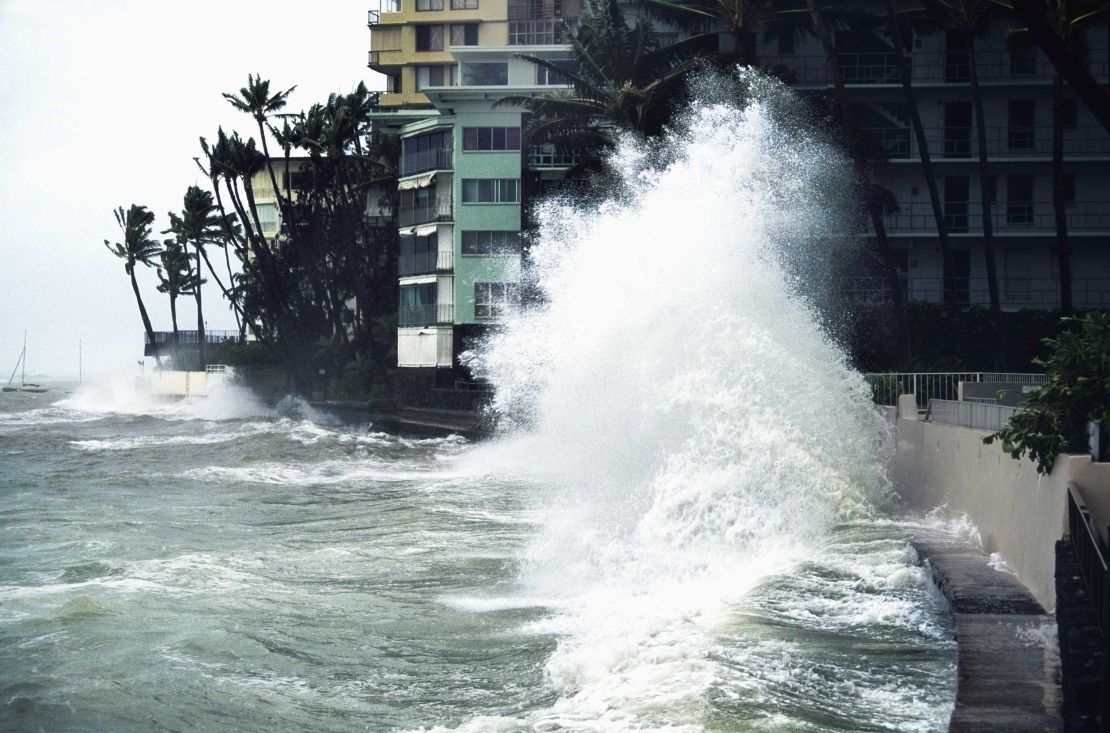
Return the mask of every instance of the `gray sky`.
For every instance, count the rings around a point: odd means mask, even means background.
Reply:
[[[0,382],[6,382],[28,330],[29,375],[77,376],[78,342],[82,340],[86,376],[130,376],[138,373],[136,361],[142,358],[142,325],[123,263],[104,248],[103,239],[121,240],[112,212],[116,207],[142,203],[155,212],[157,232],[168,226],[167,211],[180,209],[185,188],[194,184],[208,186],[191,159],[199,154],[198,136],[213,138],[219,125],[257,136],[252,119],[232,109],[220,94],[244,86],[248,73],[261,73],[277,90],[297,85],[288,109],[298,112],[334,92],[349,92],[361,79],[372,89],[382,89],[382,78],[366,69],[369,34],[366,24],[367,0],[315,0],[312,4],[290,0],[193,0],[175,3],[145,0],[0,0],[0,337]],[[155,330],[170,330],[168,297],[156,292],[154,269],[140,268],[139,281]],[[205,291],[207,326],[234,329],[234,320],[213,284]],[[195,310],[188,299],[179,303],[179,327],[195,329]]]

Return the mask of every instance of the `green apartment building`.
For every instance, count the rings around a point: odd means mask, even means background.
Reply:
[[[371,39],[370,67],[385,74],[388,82],[374,123],[401,136],[398,221],[400,239],[397,355],[408,386],[402,393],[417,403],[428,388],[466,386],[468,379],[457,358],[479,336],[517,306],[520,300],[522,215],[530,195],[561,179],[570,165],[549,149],[527,147],[524,138],[524,113],[520,108],[496,104],[506,95],[541,94],[553,86],[545,71],[518,57],[523,53],[555,60],[569,58],[568,46],[562,45],[564,22],[573,22],[581,11],[576,0],[400,0],[370,13]]]

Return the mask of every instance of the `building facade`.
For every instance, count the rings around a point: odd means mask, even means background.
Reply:
[[[982,94],[988,156],[987,188],[1002,309],[1058,308],[1060,291],[1052,168],[1054,66],[1037,48],[1014,48],[1007,42],[1008,22],[993,22],[975,46],[976,69]],[[907,296],[913,300],[942,302],[943,278],[939,241],[917,141],[910,122],[893,45],[884,31],[835,33],[837,55],[853,105],[855,120],[885,152],[887,160],[878,171],[878,182],[893,193],[900,209],[885,220]],[[976,129],[966,37],[952,30],[920,35],[904,28],[911,76],[949,234],[952,270],[960,303],[989,305]],[[1062,106],[1064,189],[1074,308],[1110,308],[1110,136],[1084,105],[1065,89]],[[816,39],[796,43],[788,40],[760,43],[760,60],[803,93],[833,89],[825,55]],[[1087,47],[1091,73],[1102,83],[1108,82],[1107,33],[1098,28],[1072,44]],[[865,300],[890,297],[880,273],[855,279],[854,293]],[[885,17],[885,5],[870,7],[879,18]]]
[[[401,136],[398,219],[400,241],[397,361],[410,388],[401,387],[415,402],[430,388],[472,386],[459,356],[519,303],[522,261],[521,230],[529,193],[541,188],[545,180],[559,180],[571,165],[548,148],[529,148],[524,141],[525,114],[521,108],[498,103],[508,95],[536,95],[550,90],[556,80],[518,55],[527,54],[557,61],[570,57],[563,36],[564,22],[574,22],[581,8],[575,0],[400,0],[370,12],[371,42],[370,67],[387,75],[386,92],[380,98],[374,124]]]

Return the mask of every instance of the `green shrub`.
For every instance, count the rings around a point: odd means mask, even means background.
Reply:
[[[1061,320],[1066,329],[1056,337],[1043,340],[1051,352],[1046,359],[1033,362],[1045,368],[1048,380],[1045,385],[1030,395],[1025,409],[1014,416],[996,433],[983,439],[988,444],[1001,438],[1003,449],[1016,459],[1027,453],[1037,464],[1038,472],[1045,474],[1051,472],[1058,454],[1066,452],[1088,452],[1088,424],[1092,419],[1105,422],[1110,413],[1110,313],[1090,313],[1082,318],[1067,317]]]

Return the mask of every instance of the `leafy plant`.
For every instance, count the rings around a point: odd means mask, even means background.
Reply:
[[[1043,340],[1052,352],[1046,359],[1033,362],[1046,368],[1048,382],[1029,397],[1025,409],[1014,416],[997,432],[983,439],[989,445],[997,438],[1002,440],[1002,448],[1016,459],[1027,453],[1037,464],[1038,473],[1050,474],[1059,453],[1068,452],[1086,452],[1088,448],[1088,423],[1092,420],[1106,420],[1110,415],[1110,313],[1094,312],[1082,318],[1068,317],[1062,320],[1069,328],[1054,339]]]

